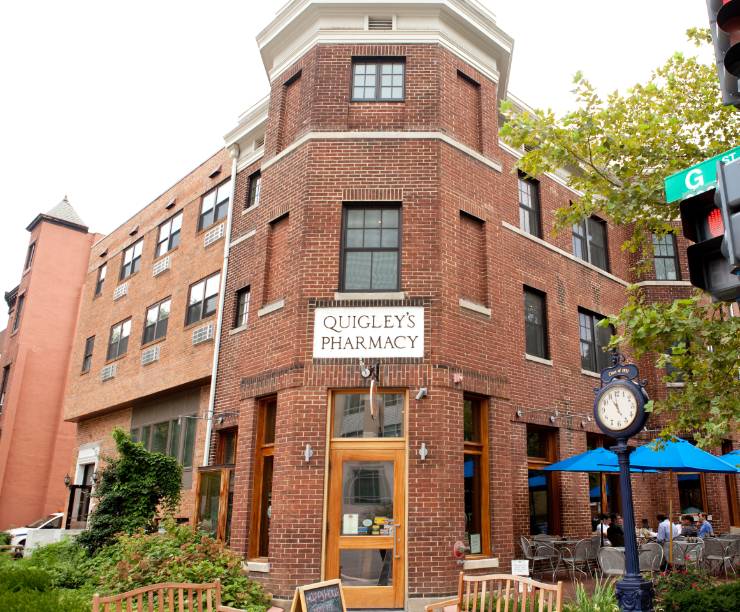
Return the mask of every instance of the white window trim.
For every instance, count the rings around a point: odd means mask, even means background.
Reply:
[[[525,353],[525,358],[526,360],[549,366],[553,366],[553,360],[549,359],[543,358]]]

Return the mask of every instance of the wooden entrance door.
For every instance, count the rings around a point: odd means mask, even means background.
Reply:
[[[402,608],[404,604],[405,582],[405,445],[398,441],[356,441],[340,440],[332,443],[330,465],[326,569],[326,579],[341,578],[347,604],[351,608]]]

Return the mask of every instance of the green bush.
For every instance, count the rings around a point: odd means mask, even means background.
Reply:
[[[4,591],[0,590],[0,611],[9,612],[90,612],[91,606],[91,598],[76,591],[60,590],[54,590],[42,592],[31,590],[16,592]]]
[[[661,607],[665,612],[734,612],[740,609],[740,582],[735,581],[717,586],[695,590],[674,591],[662,598]]]
[[[698,590],[711,587],[716,584],[716,580],[705,571],[689,566],[686,568],[663,572],[654,579],[654,584],[656,599],[659,602],[677,592],[682,592],[688,590]]]
[[[562,607],[564,612],[618,612],[619,610],[615,590],[615,584],[613,580],[605,580],[597,579],[594,585],[593,595],[589,595],[581,583],[576,583],[576,596],[575,601],[566,604]]]
[[[46,545],[35,549],[30,557],[24,559],[23,563],[31,567],[42,569],[50,575],[52,587],[58,588],[79,589],[91,580],[91,561],[85,549],[72,538],[68,538],[59,542]]]
[[[0,591],[15,593],[24,590],[31,590],[41,592],[48,591],[51,587],[51,576],[44,570],[20,564],[4,564],[0,569]]]
[[[173,521],[169,520],[164,522],[165,532],[149,534],[141,531],[132,535],[120,535],[115,543],[100,550],[92,562],[95,589],[102,594],[114,594],[162,582],[185,582],[204,583],[220,579],[222,586],[222,599],[224,604],[257,612],[263,612],[269,604],[269,600],[259,584],[251,580],[242,573],[241,557],[227,549],[222,543],[203,533],[194,532],[189,526],[177,526]]]
[[[9,545],[11,542],[12,537],[10,533],[4,532],[0,532],[0,546],[3,545]]]

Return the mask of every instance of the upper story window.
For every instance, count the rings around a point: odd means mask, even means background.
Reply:
[[[107,264],[102,264],[98,269],[97,278],[95,287],[95,291],[94,295],[97,296],[101,295],[107,271]]]
[[[150,307],[147,309],[142,340],[142,344],[148,343],[166,336],[171,303],[171,299],[168,298]]]
[[[32,264],[35,252],[36,246],[36,242],[34,241],[29,245],[24,266],[24,271],[30,269]]]
[[[248,177],[248,188],[245,208],[251,208],[256,206],[259,204],[261,185],[261,172],[258,170]]]
[[[604,350],[608,345],[611,337],[615,332],[613,326],[603,327],[597,327],[597,323],[606,317],[579,308],[579,328],[581,365],[583,370],[598,372],[610,365],[610,354]]]
[[[0,411],[4,404],[8,386],[11,366],[10,364],[3,367],[2,378],[0,382]]]
[[[223,219],[227,216],[229,202],[231,191],[231,180],[226,181],[203,196],[202,201],[198,225],[199,230],[206,228]]]
[[[236,305],[235,328],[243,327],[247,325],[250,299],[250,287],[246,287],[236,292]]]
[[[122,265],[120,273],[120,281],[139,271],[141,267],[141,259],[143,247],[143,238],[124,250]]]
[[[188,301],[186,324],[191,324],[216,313],[218,295],[220,283],[220,271],[190,286]]]
[[[595,217],[589,217],[583,221],[573,225],[572,235],[573,239],[573,254],[577,257],[590,263],[608,272],[608,265],[606,233],[606,223],[602,220]]]
[[[520,173],[518,179],[519,207],[520,229],[534,236],[541,237],[541,220],[539,189],[539,182]]]
[[[679,269],[675,238],[675,234],[669,233],[662,237],[653,235],[652,239],[654,258],[655,275],[657,280],[679,280]]]
[[[182,211],[177,214],[166,221],[159,226],[159,231],[155,257],[159,257],[178,246],[180,242],[180,238],[183,215]]]
[[[400,207],[392,205],[379,206],[375,205],[344,205],[344,222],[341,285],[342,291],[398,291],[400,283]]]
[[[115,359],[126,354],[131,328],[131,318],[111,326],[107,355],[107,360]]]
[[[381,60],[375,59],[357,59],[353,61],[352,86],[352,101],[403,101],[405,92],[405,64],[403,60],[398,58],[393,59],[385,58]]]
[[[81,372],[84,373],[88,372],[91,368],[94,346],[95,336],[91,336],[86,339]]]
[[[548,352],[546,310],[546,301],[545,294],[525,286],[524,293],[524,302],[526,354],[546,359],[549,357]]]
[[[12,333],[18,330],[22,314],[22,312],[25,300],[25,293],[18,296],[15,307],[15,314],[13,322]]]

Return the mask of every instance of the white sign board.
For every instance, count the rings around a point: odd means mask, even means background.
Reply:
[[[512,564],[511,574],[517,576],[529,576],[529,562],[526,558],[525,560],[512,560],[511,564]]]
[[[424,307],[333,307],[316,309],[314,323],[313,358],[424,358]]]

